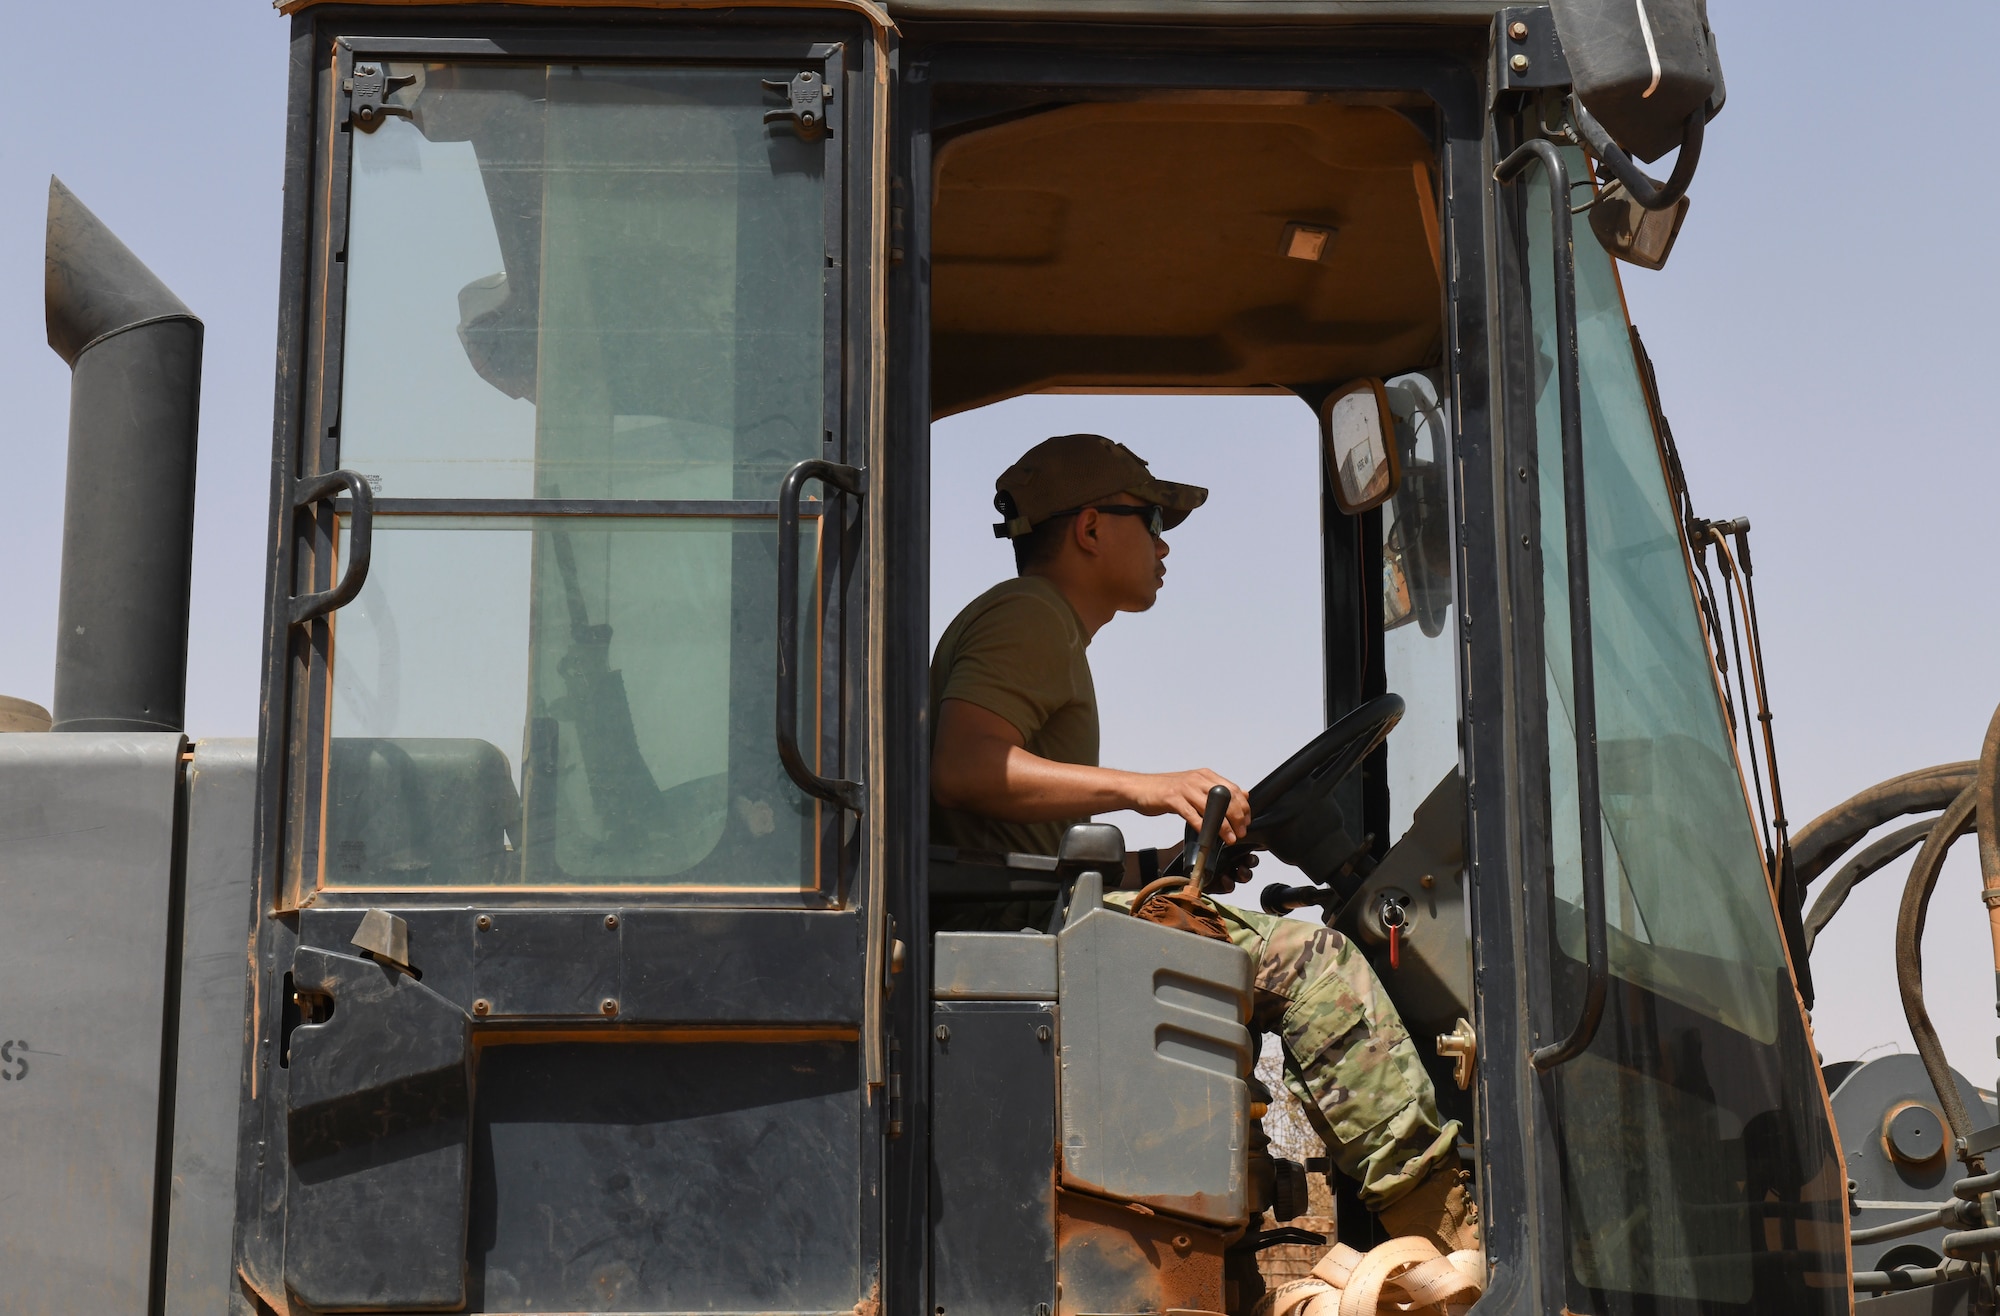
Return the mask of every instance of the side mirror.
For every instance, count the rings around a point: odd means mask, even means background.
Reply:
[[[1334,391],[1321,406],[1321,431],[1326,462],[1334,477],[1332,483],[1336,503],[1342,512],[1352,515],[1374,509],[1393,495],[1400,480],[1400,465],[1394,437],[1394,420],[1383,381],[1366,377]]]
[[[1687,213],[1689,201],[1684,194],[1662,209],[1646,209],[1635,199],[1622,183],[1614,181],[1602,189],[1589,211],[1591,229],[1608,254],[1646,269],[1658,270],[1664,267]]]

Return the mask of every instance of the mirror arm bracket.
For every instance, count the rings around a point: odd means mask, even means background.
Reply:
[[[1610,171],[1640,208],[1656,211],[1670,208],[1684,196],[1699,164],[1708,113],[1706,105],[1691,113],[1683,130],[1683,139],[1670,177],[1663,183],[1648,176],[1573,94],[1569,99],[1570,116],[1583,146]]]

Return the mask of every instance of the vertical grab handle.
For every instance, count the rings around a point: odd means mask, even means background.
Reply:
[[[856,813],[863,812],[865,789],[862,782],[824,777],[808,765],[799,748],[797,736],[798,656],[799,503],[802,486],[807,480],[818,480],[828,487],[860,498],[866,494],[866,469],[811,458],[794,465],[783,478],[778,501],[778,610],[776,684],[776,737],[780,759],[789,776],[806,794]]]
[[[1591,616],[1572,219],[1568,173],[1557,146],[1540,138],[1523,143],[1495,168],[1495,181],[1506,184],[1519,176],[1538,159],[1548,175],[1555,260],[1554,289],[1575,736],[1580,850],[1586,939],[1586,988],[1580,1015],[1565,1039],[1533,1050],[1530,1059],[1534,1068],[1545,1071],[1576,1057],[1591,1045],[1602,1017],[1609,985],[1592,623]]]
[[[299,480],[294,487],[292,504],[295,509],[326,501],[345,491],[353,500],[348,559],[340,580],[329,590],[291,598],[288,623],[299,626],[350,603],[365,585],[370,565],[372,545],[373,492],[365,477],[351,470],[338,470]]]

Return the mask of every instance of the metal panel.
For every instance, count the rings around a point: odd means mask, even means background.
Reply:
[[[653,1044],[609,1042],[489,1046],[479,1058],[470,1257],[472,1311],[846,1312],[863,1310],[861,1123],[856,1045],[838,1042]]]
[[[254,740],[199,741],[187,772],[184,918],[165,1301],[166,1316],[211,1316],[226,1309],[231,1283],[230,1255],[236,1191],[237,1109],[246,1033],[247,945],[254,918],[253,844],[257,754]]]
[[[1061,1048],[1062,1179],[1065,1185],[1218,1224],[1242,1224],[1249,1217],[1244,1159],[1249,1119],[1248,1073],[1255,1057],[1248,1028],[1253,959],[1233,945],[1143,922],[1120,911],[1100,909],[1086,914],[1059,933]]]
[[[0,1030],[0,1272],[9,1313],[141,1312],[149,1305],[163,1035],[162,1004],[171,990],[167,950],[174,929],[176,825],[182,737],[177,733],[0,734]]]
[[[1055,1088],[1054,1013],[1050,1005],[944,1002],[933,1013],[931,1092],[933,1167],[931,1251],[935,1316],[1046,1316],[1055,1302]]]
[[[411,959],[426,987],[478,1018],[603,1018],[625,1023],[767,1023],[804,1026],[853,1025],[860,1023],[861,920],[854,911],[802,911],[522,907],[495,903],[442,909],[393,906],[407,924]],[[301,942],[345,955],[364,912],[358,909],[314,908],[300,915]]]
[[[937,999],[1052,1000],[1057,996],[1056,942],[1053,937],[1028,933],[961,932],[936,934],[934,992]]]
[[[331,997],[332,1013],[321,1022],[299,1024],[290,1039],[285,1153],[289,1169],[283,1280],[311,1308],[334,1311],[457,1308],[465,1301],[464,1245],[469,1194],[470,1021],[463,1012],[400,971],[369,960],[300,947],[291,972],[297,990]]]
[[[1859,1231],[1919,1215],[1952,1197],[1952,1184],[1966,1170],[1950,1158],[1944,1143],[1949,1135],[1932,1084],[1919,1056],[1897,1053],[1852,1066],[1839,1077],[1829,1100],[1844,1154],[1846,1176],[1851,1184],[1852,1227]],[[1856,1271],[1882,1270],[1897,1265],[1935,1266],[1942,1258],[1942,1240],[1948,1228],[1943,1226],[1897,1239],[1852,1246],[1852,1268]],[[1934,1154],[1925,1157],[1922,1148],[1892,1147],[1888,1132],[1892,1117],[1905,1111],[1926,1113],[1937,1138]],[[1974,1086],[1954,1070],[1960,1098],[1978,1123],[1992,1123],[1992,1106],[1982,1100]]]
[[[1056,1316],[1099,1316],[1104,1313],[1221,1313],[1227,1309],[1224,1253],[1235,1232],[1207,1227],[1082,1193],[1062,1191],[1057,1194],[1061,1287]]]
[[[665,1021],[796,1024],[858,1024],[863,995],[863,922],[858,912],[658,910],[632,911],[625,918],[624,1018]]]

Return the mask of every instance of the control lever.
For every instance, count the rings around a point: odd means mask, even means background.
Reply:
[[[1206,877],[1214,863],[1221,844],[1221,827],[1233,796],[1228,786],[1216,785],[1210,789],[1206,799],[1202,823],[1194,848],[1188,884],[1189,891],[1197,897],[1204,894]]]

